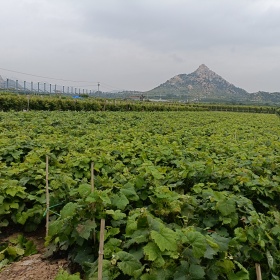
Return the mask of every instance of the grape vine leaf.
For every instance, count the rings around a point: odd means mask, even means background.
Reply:
[[[145,255],[146,255],[148,260],[153,261],[157,260],[156,259],[161,257],[161,252],[159,248],[155,243],[151,242],[150,242],[145,246],[144,246],[143,250]]]
[[[119,260],[117,264],[120,269],[124,274],[138,278],[141,274],[144,268],[144,265],[142,268],[142,264],[131,254],[123,251],[121,251],[116,254]]]
[[[190,244],[192,245],[193,253],[196,258],[200,258],[203,257],[206,251],[207,245],[205,238],[201,233],[197,232],[188,232],[186,235]]]
[[[61,218],[63,219],[68,217],[72,217],[75,213],[78,206],[78,205],[72,202],[70,202],[66,204],[60,212]]]
[[[227,216],[233,213],[235,213],[236,209],[236,207],[235,202],[233,198],[229,198],[231,199],[223,199],[217,202],[216,207],[216,208],[223,216]]]
[[[159,232],[152,230],[150,234],[152,239],[153,239],[158,246],[159,248],[162,252],[166,250],[172,251],[176,251],[177,249],[176,233],[174,232],[170,229],[163,226],[162,225]]]
[[[205,273],[203,267],[202,267],[199,265],[191,264],[189,269],[189,273],[191,277],[191,279],[199,280],[200,279],[204,279]]]

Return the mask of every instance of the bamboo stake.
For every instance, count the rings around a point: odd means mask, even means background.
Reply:
[[[94,162],[92,162],[91,165],[91,191],[94,192]]]
[[[47,154],[46,159],[46,237],[48,236],[49,224],[49,192],[48,175],[48,171],[49,159]]]
[[[94,192],[94,162],[92,162],[91,165],[91,191]],[[94,245],[96,242],[96,232],[94,228],[93,235]],[[94,212],[95,204],[93,203],[92,207],[92,211]],[[95,222],[95,218],[93,218],[93,222]]]
[[[258,263],[255,264],[256,270],[257,280],[262,280],[261,269],[260,264]]]
[[[99,250],[98,267],[98,280],[102,280],[102,276],[103,258],[104,252],[103,250],[104,246],[104,242],[105,224],[105,219],[101,219],[100,230],[100,237]]]

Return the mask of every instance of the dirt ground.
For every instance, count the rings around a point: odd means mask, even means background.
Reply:
[[[53,280],[61,268],[67,270],[69,265],[68,261],[65,259],[48,260],[43,258],[43,255],[45,251],[44,242],[44,237],[40,234],[35,236],[26,236],[27,238],[32,240],[36,246],[38,252],[37,254],[22,258],[22,259],[17,262],[12,263],[3,268],[0,272],[0,280]],[[17,235],[19,233],[14,233],[13,235]]]

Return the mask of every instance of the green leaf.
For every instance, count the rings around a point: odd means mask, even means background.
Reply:
[[[201,233],[197,232],[187,232],[186,236],[189,242],[192,246],[194,257],[199,258],[203,257],[206,251],[207,245],[205,238]]]
[[[239,262],[235,261],[234,262],[238,267],[240,270],[240,271],[236,273],[232,273],[228,274],[228,280],[248,280],[250,279],[249,274],[249,273]]]
[[[8,254],[15,258],[16,257],[24,255],[24,249],[14,246],[8,246],[7,250]]]
[[[177,270],[176,271],[174,275],[174,280],[188,280],[188,274],[187,276],[189,269],[189,265],[187,261],[181,261],[181,265],[175,269]]]
[[[29,240],[31,241],[27,241],[24,245],[25,249],[24,256],[27,256],[35,254],[38,252],[36,248],[36,245],[32,242],[34,241]]]
[[[17,202],[13,202],[11,203],[10,204],[10,208],[17,209],[19,208],[19,204]]]
[[[59,220],[56,220],[50,223],[49,228],[49,233],[48,231],[49,236],[54,236],[62,231],[62,229],[64,222],[62,220],[58,219]]]
[[[150,234],[152,239],[153,239],[158,246],[159,248],[162,252],[166,250],[172,251],[176,251],[177,250],[177,246],[176,233],[174,232],[170,229],[163,226],[162,225],[159,232],[152,230]]]
[[[221,260],[216,262],[216,266],[221,267],[223,269],[222,272],[228,274],[231,272],[233,272],[233,271],[235,267],[234,263],[230,260]]]
[[[129,201],[125,195],[121,192],[118,194],[112,194],[111,199],[112,206],[114,206],[121,210],[124,210],[125,208],[129,203]]]
[[[97,193],[98,195],[105,205],[110,205],[111,203],[111,201],[107,193],[108,192],[102,191],[98,191]]]
[[[154,261],[158,258],[162,257],[161,256],[161,252],[159,248],[155,243],[151,242],[150,242],[145,246],[144,246],[143,250],[145,255],[147,258],[147,260]]]
[[[217,254],[217,250],[214,250],[211,246],[207,246],[207,248],[205,252],[204,257],[209,259],[213,259],[214,255]]]
[[[228,238],[223,237],[217,234],[218,233],[215,233],[211,234],[211,236],[218,245],[219,245],[220,251],[226,251],[228,250],[228,246],[230,239]]]
[[[81,184],[78,189],[78,193],[79,193],[81,197],[85,197],[89,194],[91,193],[91,186],[88,184]]]
[[[267,250],[266,253],[267,261],[270,269],[273,269],[274,265],[274,260],[270,252],[270,251]]]
[[[127,198],[128,200],[137,201],[139,200],[139,197],[136,192],[133,184],[129,182],[130,183],[125,184],[121,189],[120,192],[124,194]]]
[[[71,275],[66,271],[65,271],[62,269],[60,269],[60,270],[56,276],[54,280],[79,280],[81,279],[79,273],[74,273],[76,274]]]
[[[228,199],[224,199],[217,202],[216,207],[216,208],[223,216],[227,216],[231,214],[231,213],[235,213],[236,209],[235,200],[232,198]]]
[[[3,227],[5,227],[9,225],[9,221],[6,219],[4,219],[4,220],[0,222],[0,228]]]
[[[74,216],[75,213],[77,208],[78,208],[78,205],[76,203],[70,202],[66,204],[60,212],[61,218],[63,219],[65,218]]]
[[[135,185],[138,189],[141,188],[145,185],[145,181],[142,177],[138,176],[137,176],[135,180]]]
[[[96,228],[96,224],[95,221],[88,220],[83,224],[79,224],[76,228],[76,229],[79,234],[79,236],[87,240],[90,236],[92,231]]]
[[[154,269],[156,268],[149,269],[149,273],[146,273],[142,275],[140,279],[143,280],[160,280],[169,279],[173,279],[173,271],[171,271],[162,267]]]
[[[10,195],[10,196],[14,197],[17,193],[18,192],[23,190],[23,188],[19,187],[10,187],[12,188],[6,189],[6,194]]]
[[[105,232],[105,236],[104,240],[106,240],[109,238],[107,237],[114,236],[120,233],[120,228],[108,228]]]
[[[246,230],[242,228],[238,227],[240,228],[235,228],[234,233],[236,237],[235,238],[242,242],[246,242],[247,240]]]
[[[95,258],[93,252],[92,248],[88,247],[80,247],[76,255],[75,254],[74,262],[80,264],[81,266],[86,262],[93,262]]]
[[[121,220],[125,218],[126,216],[126,214],[121,212],[121,210],[106,210],[106,214],[111,215],[114,220]]]
[[[204,270],[201,266],[193,264],[191,264],[189,269],[189,273],[193,280],[194,279],[198,280],[200,279],[204,279],[205,274]]]
[[[110,258],[113,256],[111,255],[117,252],[122,250],[119,248],[122,242],[120,239],[112,238],[110,238],[104,245],[104,253],[105,257]]]
[[[121,251],[117,253],[117,256],[119,260],[117,264],[118,266],[124,274],[138,278],[141,274],[144,267],[142,267],[142,265],[133,255],[123,251]]]

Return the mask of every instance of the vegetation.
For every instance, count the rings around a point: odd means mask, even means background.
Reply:
[[[279,119],[276,115],[225,112],[39,112],[0,112],[0,199],[2,206],[0,212],[1,230],[15,225],[27,231],[33,231],[44,223],[46,210],[50,210],[51,222],[47,241],[49,255],[64,252],[82,268],[87,279],[96,279],[100,220],[105,217],[106,223],[103,270],[104,279],[256,279],[255,263],[261,263],[263,279],[280,279],[279,242],[280,238],[279,185],[280,158]],[[45,185],[46,155],[50,158],[49,174],[50,194],[50,209],[46,209]],[[91,165],[94,161],[95,181],[95,191],[91,192]],[[62,271],[60,277],[69,277]]]
[[[65,111],[223,111],[244,112],[267,113],[275,113],[277,108],[270,106],[249,106],[229,104],[228,105],[222,104],[218,104],[218,99],[216,104],[207,103],[209,104],[191,103],[169,102],[168,103],[162,102],[139,101],[125,100],[120,100],[88,98],[83,98],[73,99],[72,97],[43,95],[42,96],[34,95],[19,95],[6,93],[0,95],[0,111],[16,111],[31,110],[58,111],[56,110]]]

